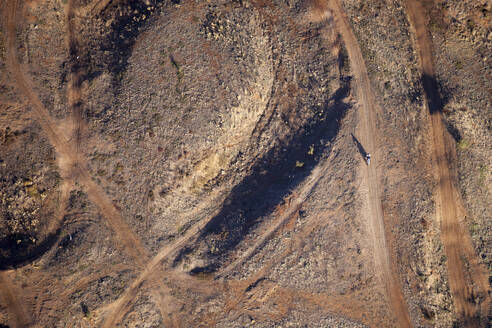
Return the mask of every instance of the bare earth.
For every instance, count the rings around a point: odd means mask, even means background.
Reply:
[[[467,1],[251,0],[232,1],[164,0],[3,0],[0,9],[0,327],[490,327],[491,317],[491,207],[490,96],[490,81],[474,83],[490,73],[491,5],[485,1]],[[456,53],[479,59],[468,67]],[[372,155],[370,166],[365,163],[366,152]]]

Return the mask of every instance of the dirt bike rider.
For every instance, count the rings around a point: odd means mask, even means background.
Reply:
[[[370,165],[371,156],[370,153],[366,153],[365,158],[368,166],[369,165]]]

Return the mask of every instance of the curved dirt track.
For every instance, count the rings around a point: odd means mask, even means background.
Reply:
[[[214,215],[210,215],[197,222],[180,237],[161,248],[155,257],[150,258],[144,246],[101,187],[92,178],[79,148],[83,136],[84,122],[81,102],[83,97],[82,79],[83,71],[69,71],[68,94],[68,108],[72,110],[73,130],[65,132],[49,113],[33,90],[31,80],[18,60],[15,43],[16,16],[20,10],[18,0],[6,0],[8,49],[7,63],[20,91],[24,94],[32,106],[32,110],[56,151],[62,175],[66,175],[60,211],[66,202],[74,180],[78,181],[115,233],[115,240],[134,261],[138,268],[137,277],[117,300],[102,310],[105,315],[102,327],[116,327],[131,308],[143,286],[151,291],[166,326],[180,326],[178,318],[172,312],[180,312],[163,281],[167,278],[177,282],[186,280],[186,284],[203,283],[191,280],[185,274],[161,268],[164,262],[198,236]],[[361,167],[362,193],[367,198],[363,212],[374,249],[375,270],[387,296],[387,302],[399,327],[412,327],[408,309],[400,284],[398,274],[387,246],[384,222],[377,169],[377,151],[376,114],[378,107],[374,99],[363,57],[358,44],[339,0],[320,0],[332,11],[337,28],[345,43],[355,78],[356,90],[361,106],[357,134],[368,151],[375,154],[371,167]],[[435,112],[431,117],[437,177],[439,182],[436,194],[436,208],[441,224],[443,242],[448,260],[449,281],[457,313],[463,316],[466,326],[473,327],[480,325],[474,319],[478,313],[473,301],[475,296],[466,277],[464,258],[471,264],[474,285],[479,289],[478,296],[484,299],[481,304],[483,314],[490,304],[488,278],[479,266],[469,236],[460,224],[462,214],[461,201],[446,160],[451,150],[447,148],[445,130],[439,113]],[[218,277],[224,277],[249,258],[278,230],[295,214],[325,171],[322,163],[307,177],[285,212],[281,213],[249,249],[219,273]],[[282,303],[284,295],[294,295],[307,303],[322,304],[329,312],[342,313],[360,320],[364,317],[357,312],[364,306],[358,295],[348,295],[339,298],[326,295],[322,298],[306,293],[279,289],[274,293]],[[409,0],[407,7],[411,23],[416,27],[417,43],[424,76],[434,77],[434,69],[432,65],[431,44],[426,28],[422,9],[417,1]],[[8,272],[0,272],[0,298],[7,306],[11,320],[10,327],[26,327],[32,321],[22,301],[23,297],[17,293]],[[68,43],[77,38],[72,19],[77,11],[69,0],[67,8]],[[203,286],[203,293],[213,292],[219,283],[214,282]],[[93,10],[108,6],[110,0],[94,1]],[[431,107],[439,103],[439,95],[427,94]],[[237,301],[252,302],[242,289]],[[52,221],[52,227],[57,226],[64,219],[62,214]],[[88,277],[78,283],[82,285],[95,278]]]
[[[464,217],[461,197],[457,189],[447,161],[448,157],[456,161],[453,145],[448,142],[451,138],[443,125],[441,112],[442,106],[435,78],[432,53],[432,42],[426,26],[425,12],[420,2],[415,0],[408,0],[406,4],[409,21],[415,32],[419,62],[422,72],[422,79],[426,96],[426,106],[430,113],[431,129],[434,152],[435,174],[438,181],[436,193],[436,215],[441,228],[441,237],[447,258],[449,284],[456,312],[466,327],[478,327],[481,323],[477,321],[482,316],[485,320],[489,310],[490,302],[488,280],[488,275],[479,265],[468,231],[460,223],[460,217]],[[470,284],[465,277],[465,260],[470,264],[472,282],[478,290],[478,296],[482,298],[481,313],[476,309],[473,292]]]
[[[398,278],[397,272],[393,270],[393,264],[387,247],[381,203],[379,194],[380,190],[376,168],[378,161],[374,158],[371,165],[362,172],[364,181],[367,185],[367,212],[366,216],[374,248],[376,270],[380,270],[379,279],[384,286],[388,298],[387,302],[393,311],[399,327],[408,327],[412,326],[406,302],[404,298]],[[366,67],[360,48],[339,0],[328,0],[328,7],[332,12],[336,26],[344,41],[351,64],[351,69],[355,77],[356,88],[361,107],[358,131],[361,141],[369,152],[375,153],[377,145],[376,126],[376,112],[377,106],[374,100]]]
[[[199,235],[213,217],[213,215],[204,218],[196,223],[188,229],[186,233],[167,246],[165,246],[145,265],[144,269],[136,279],[132,283],[122,295],[122,296],[113,303],[110,309],[110,312],[106,318],[103,326],[108,328],[113,327],[119,322],[131,303],[136,298],[139,287],[143,285],[148,279],[157,278],[156,272],[164,261],[177,250],[185,246],[187,242]],[[165,276],[165,271],[160,275]]]
[[[68,181],[75,180],[79,182],[88,195],[89,200],[97,206],[110,227],[115,233],[117,241],[123,247],[125,252],[132,257],[137,265],[143,266],[148,260],[147,252],[138,238],[130,228],[112,202],[90,176],[79,150],[79,145],[81,140],[82,118],[82,112],[79,104],[81,99],[80,90],[80,73],[72,74],[69,89],[69,104],[73,109],[72,118],[75,124],[75,134],[70,136],[68,131],[62,131],[57,123],[52,119],[48,110],[44,107],[39,98],[32,89],[32,83],[18,61],[15,42],[17,16],[20,10],[18,0],[14,1],[7,1],[5,5],[7,46],[6,61],[12,75],[19,90],[27,99],[30,104],[35,117],[57,153],[57,161],[63,177]],[[12,325],[16,327],[22,327],[26,325],[28,316],[26,312],[19,304],[9,285],[2,282],[0,290],[6,301],[10,313],[15,314],[16,320]],[[69,184],[63,183],[61,207],[64,205],[69,193]],[[50,229],[55,229],[54,225],[62,220],[58,220],[52,224]],[[68,12],[71,13],[71,1]]]
[[[61,131],[57,125],[32,89],[32,83],[28,77],[24,72],[18,60],[15,45],[15,24],[18,11],[18,1],[9,1],[7,4],[7,37],[8,41],[7,64],[21,93],[24,94],[30,103],[37,120],[47,135],[51,144],[55,149],[58,155],[58,162],[63,175],[74,176],[87,192],[89,198],[99,209],[116,235],[117,239],[129,254],[140,264],[145,264],[147,255],[143,246],[121,215],[99,186],[93,181],[89,174],[85,164],[78,154],[77,146],[70,140],[65,131]]]

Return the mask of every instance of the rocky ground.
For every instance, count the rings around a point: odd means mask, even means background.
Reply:
[[[367,223],[367,194],[373,191],[366,181],[364,155],[369,151],[375,160],[384,227],[384,238],[393,275],[400,289],[412,327],[450,327],[469,324],[455,308],[448,280],[448,267],[435,203],[436,187],[431,129],[414,32],[403,0],[340,0],[362,53],[376,105],[376,146],[367,150],[358,127],[365,116],[356,74],[337,24],[339,19],[323,1],[220,0],[216,1],[154,0],[137,1],[34,0],[1,2],[0,63],[0,327],[189,327],[392,327],[398,325],[378,261],[371,228]],[[490,6],[486,1],[435,1],[424,4],[432,40],[436,78],[443,103],[443,119],[453,139],[450,168],[464,205],[463,230],[471,235],[478,262],[490,278],[492,240],[490,187],[491,141],[490,55],[491,51]],[[492,313],[483,307],[490,295],[471,283],[478,319],[471,325],[487,327]],[[23,75],[32,94],[26,93],[19,80]],[[474,268],[464,270],[473,282]],[[33,103],[33,93],[42,104]]]

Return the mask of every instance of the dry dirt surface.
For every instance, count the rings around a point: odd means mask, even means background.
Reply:
[[[433,142],[436,176],[438,183],[436,193],[436,215],[441,227],[441,236],[447,257],[448,265],[449,284],[453,299],[454,305],[460,321],[465,327],[479,327],[481,315],[490,311],[490,296],[489,275],[483,267],[479,265],[478,260],[472,245],[469,233],[462,225],[460,217],[465,215],[462,206],[462,201],[449,167],[448,160],[456,161],[455,150],[448,140],[452,138],[443,126],[441,113],[443,104],[439,94],[433,62],[431,36],[426,28],[425,13],[423,6],[419,1],[407,1],[407,9],[409,20],[415,31],[416,43],[422,75],[422,81],[426,98],[426,106],[430,113],[432,138]],[[481,308],[476,306],[474,292],[481,298]],[[467,280],[465,273],[466,269],[471,270],[471,277]],[[464,268],[466,261],[468,268]],[[474,291],[471,286],[476,286]]]
[[[490,5],[486,1],[348,0],[2,0],[0,10],[0,327],[489,327],[492,317],[490,294],[492,243],[490,117],[490,67]],[[464,66],[465,58],[480,58],[473,65]]]
[[[393,270],[394,266],[391,262],[387,247],[380,195],[380,188],[376,168],[378,164],[377,159],[373,159],[373,165],[367,167],[367,172],[364,176],[367,186],[368,202],[366,219],[369,223],[375,250],[375,266],[381,270],[379,279],[386,288],[386,292],[388,296],[388,303],[392,308],[397,319],[399,327],[410,327],[411,323],[406,303],[401,290],[396,274]],[[329,7],[332,11],[337,26],[345,44],[357,84],[357,93],[361,103],[361,110],[360,119],[364,122],[359,125],[358,134],[362,143],[366,147],[368,152],[374,152],[377,148],[377,132],[375,116],[377,107],[371,88],[364,60],[358,44],[343,10],[340,1],[329,1]]]

